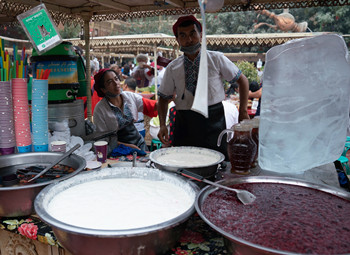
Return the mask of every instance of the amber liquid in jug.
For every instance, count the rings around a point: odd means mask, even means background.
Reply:
[[[234,137],[229,141],[228,146],[228,155],[230,160],[231,166],[231,173],[240,174],[249,174],[250,172],[251,165],[254,159],[256,154],[257,146],[255,142],[253,141],[251,133],[252,129],[252,125],[243,123],[242,124],[238,124],[233,127],[234,133]]]
[[[255,117],[252,119],[246,119],[241,122],[242,123],[246,124],[247,123],[252,125],[251,137],[257,146],[256,152],[253,160],[251,164],[251,168],[253,168],[257,166],[258,164],[258,160],[257,162],[258,157],[259,145],[259,129],[260,117]]]

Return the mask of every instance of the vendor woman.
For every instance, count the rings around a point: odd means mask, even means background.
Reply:
[[[144,98],[140,95],[132,92],[127,91],[123,92],[121,86],[120,79],[117,73],[113,70],[105,68],[100,70],[94,77],[95,83],[94,88],[99,96],[104,98],[95,106],[93,117],[93,121],[96,126],[96,132],[105,132],[117,130],[117,137],[109,137],[109,153],[120,144],[123,144],[134,149],[146,151],[148,150],[144,139],[135,127],[134,123],[138,118],[138,112],[142,112],[149,117],[153,117],[157,116],[157,105],[155,100],[151,100]]]

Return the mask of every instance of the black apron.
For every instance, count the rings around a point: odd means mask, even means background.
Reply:
[[[123,128],[119,130],[118,130],[117,134],[118,138],[118,141],[125,143],[133,144],[137,146],[142,150],[144,151],[148,151],[148,149],[144,139],[137,129],[133,123],[129,123]]]
[[[220,133],[226,128],[226,124],[224,110],[223,105],[220,101],[220,103],[208,107],[208,114],[209,118],[206,118],[202,115],[194,111],[190,110],[177,110],[176,113],[174,135],[174,139],[173,146],[191,146],[202,147],[215,150],[220,152],[224,154],[226,160],[228,160],[227,149],[226,135],[223,136],[220,147],[217,146],[217,140]]]

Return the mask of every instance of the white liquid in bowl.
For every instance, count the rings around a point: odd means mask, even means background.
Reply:
[[[197,154],[193,153],[183,152],[173,152],[167,154],[161,155],[157,157],[157,161],[162,164],[169,165],[174,165],[179,166],[190,167],[205,166],[214,164],[218,162],[219,157],[214,155]]]
[[[129,178],[114,178],[87,182],[72,187],[56,195],[50,202],[48,206],[48,213],[55,218],[65,223],[81,227],[94,229],[117,230],[139,228],[158,224],[174,218],[180,215],[186,211],[193,205],[195,197],[190,195],[182,188],[168,182]]]

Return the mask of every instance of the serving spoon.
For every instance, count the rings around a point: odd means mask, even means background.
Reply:
[[[238,189],[234,189],[220,184],[215,182],[210,181],[201,176],[190,171],[188,171],[184,169],[178,169],[177,172],[182,175],[186,177],[197,181],[206,183],[213,186],[231,191],[235,192],[237,196],[237,197],[244,205],[248,205],[251,204],[255,201],[256,197],[255,195],[245,190]]]
[[[77,144],[68,151],[59,157],[53,162],[43,170],[39,173],[29,180],[28,179],[28,183],[33,181],[40,177],[40,176],[44,174],[57,164],[63,160],[71,154],[82,145],[79,144]]]

